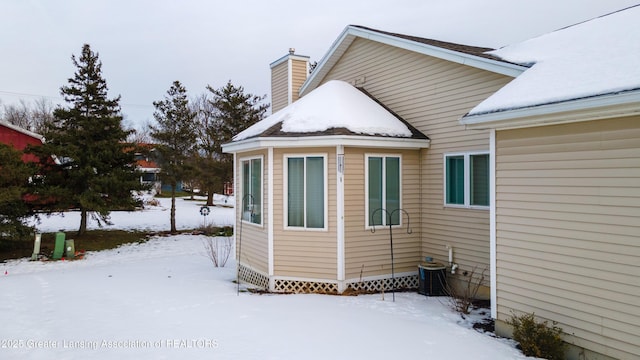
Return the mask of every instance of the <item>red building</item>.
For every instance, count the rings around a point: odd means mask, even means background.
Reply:
[[[0,142],[11,146],[19,151],[23,151],[27,145],[40,145],[44,142],[44,138],[40,135],[3,121],[0,121]],[[22,160],[26,162],[29,161],[37,162],[38,158],[31,154],[22,154]]]

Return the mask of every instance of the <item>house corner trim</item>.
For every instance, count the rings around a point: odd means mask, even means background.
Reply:
[[[497,279],[496,240],[496,129],[490,129],[490,154],[489,158],[490,184],[490,287],[491,309],[491,317],[496,320],[497,316]]]
[[[344,235],[345,230],[344,217],[344,174],[345,168],[344,149],[344,145],[336,145],[336,166],[337,206],[337,269],[338,291],[341,294],[345,289],[345,240]]]
[[[268,220],[267,226],[268,246],[268,276],[271,278],[274,274],[274,218],[273,213],[274,209],[273,202],[274,195],[273,188],[273,147],[269,147],[267,154],[267,166],[268,172],[267,176],[268,180],[267,182]]]

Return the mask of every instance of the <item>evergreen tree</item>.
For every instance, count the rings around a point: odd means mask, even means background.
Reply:
[[[5,144],[0,142],[0,238],[5,238],[9,240],[26,240],[34,230],[30,227],[24,224],[24,219],[31,214],[24,198],[27,193],[28,180],[34,173],[34,168],[33,164],[23,162],[21,158],[22,153]]]
[[[156,109],[154,116],[158,126],[150,126],[150,135],[154,140],[160,157],[161,175],[161,182],[171,184],[171,208],[170,219],[171,233],[177,233],[175,221],[175,204],[176,188],[179,182],[193,177],[194,168],[191,160],[196,150],[196,143],[197,139],[196,132],[195,114],[190,108],[185,87],[178,81],[174,81],[163,101],[152,102]]]
[[[61,94],[69,106],[54,109],[54,120],[44,126],[45,145],[30,150],[40,155],[44,180],[38,196],[56,201],[56,210],[77,207],[81,214],[81,221],[78,232],[79,237],[86,232],[88,214],[100,224],[109,222],[109,212],[114,209],[133,209],[136,203],[130,192],[143,189],[135,165],[133,146],[125,142],[131,131],[123,129],[122,118],[119,104],[120,96],[113,99],[107,98],[108,86],[101,73],[102,62],[86,43],[79,58],[72,55],[72,61],[77,69],[73,78],[68,79],[68,85],[61,87]],[[55,164],[49,160],[52,154],[58,160]]]
[[[211,197],[215,190],[220,190],[224,182],[233,182],[233,156],[222,152],[222,145],[231,141],[233,136],[262,119],[269,105],[261,102],[267,97],[245,93],[243,86],[234,86],[229,80],[226,85],[218,89],[207,86],[211,96],[208,100],[212,114],[208,115],[209,121],[203,126],[202,137],[207,141],[202,141],[203,149],[209,160],[205,163],[208,168],[203,171],[207,175],[217,180],[217,189],[207,189]]]

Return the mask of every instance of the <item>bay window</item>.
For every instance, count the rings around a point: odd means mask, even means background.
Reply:
[[[262,224],[262,158],[253,158],[251,159],[245,159],[241,160],[242,192],[242,201],[242,220],[248,222],[260,225]]]
[[[389,219],[392,225],[399,225],[401,217],[400,211],[394,211],[401,208],[401,160],[399,156],[377,155],[365,155],[366,169],[365,173],[367,218],[366,221],[366,226],[379,225],[389,225]]]
[[[285,188],[286,194],[286,226],[291,228],[312,229],[326,229],[326,157],[323,155],[313,155],[297,156],[291,155],[285,156],[286,182]]]

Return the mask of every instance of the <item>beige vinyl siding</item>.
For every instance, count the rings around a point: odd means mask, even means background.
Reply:
[[[541,317],[558,322],[565,332],[570,343],[620,359],[637,359],[640,355],[640,260],[640,117],[634,117],[497,132],[497,289],[498,319],[505,321],[515,311],[532,312]]]
[[[288,61],[283,61],[271,69],[271,99],[272,113],[274,113],[288,105],[289,87]]]
[[[292,103],[299,99],[299,90],[305,81],[307,77],[307,61],[292,59],[292,72],[291,77],[292,75]]]
[[[274,276],[316,279],[336,279],[337,273],[336,206],[336,147],[323,148],[274,149],[274,174],[273,178],[274,200],[274,267]],[[285,191],[283,162],[285,154],[289,155],[326,154],[327,158],[327,193],[328,215],[325,220],[327,224],[327,231],[313,229],[309,230],[285,229],[284,221],[286,208],[284,202],[283,192]]]
[[[401,226],[393,228],[394,255],[394,269],[395,273],[417,271],[417,265],[420,261],[420,230],[419,151],[401,151],[390,149],[369,149],[345,148],[345,249],[345,276],[347,280],[370,276],[387,275],[391,273],[389,226],[377,226],[375,233],[365,227],[365,204],[366,200],[365,187],[365,154],[388,155],[400,155],[402,168],[401,172],[402,208],[410,214],[410,223],[403,214]],[[408,224],[412,230],[411,234],[407,233]]]
[[[431,57],[359,38],[352,43],[349,49],[323,81],[341,79],[363,87],[374,96],[429,137],[431,141],[430,149],[422,150],[420,163],[422,191],[420,195],[422,203],[420,211],[422,219],[422,256],[430,256],[443,263],[448,259],[447,245],[454,247],[454,261],[460,265],[460,273],[478,266],[478,272],[485,268],[489,268],[489,210],[463,209],[444,206],[444,180],[443,176],[444,154],[450,152],[475,151],[489,151],[489,133],[485,131],[468,131],[457,121],[476,105],[510,81],[510,77]]]
[[[236,206],[236,245],[241,244],[240,246],[236,246],[236,251],[241,250],[240,259],[241,263],[265,274],[268,274],[268,237],[267,226],[269,218],[268,210],[267,184],[268,168],[266,151],[254,151],[256,152],[237,153],[237,159],[236,170],[238,185],[237,183]],[[262,226],[246,222],[241,223],[242,195],[242,176],[241,159],[255,157],[262,156],[263,165],[262,184],[262,199],[263,203]],[[239,230],[242,225],[242,231]]]

